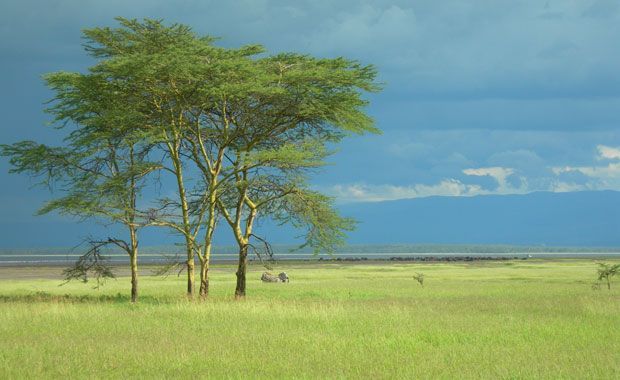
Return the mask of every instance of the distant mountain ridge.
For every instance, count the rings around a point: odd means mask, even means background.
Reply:
[[[398,252],[404,250],[419,249],[440,253],[443,249],[458,250],[466,247],[494,246],[516,246],[516,251],[531,247],[542,249],[548,247],[583,247],[620,247],[620,191],[588,191],[588,192],[554,193],[543,192],[520,195],[490,195],[471,197],[431,197],[369,203],[354,203],[339,205],[342,214],[359,220],[358,228],[349,234],[347,250],[355,246],[385,246],[388,251],[398,248]],[[112,236],[124,236],[124,230],[114,226],[103,226],[90,222],[78,223],[67,220],[61,221],[42,218],[32,223],[9,222],[0,224],[0,248],[13,248],[23,252],[36,248],[45,251],[67,252],[87,236],[103,237]],[[183,240],[162,228],[146,228],[141,235],[141,246],[144,252],[161,247],[174,248],[166,251],[176,251],[174,244]],[[264,220],[255,231],[275,245],[294,244],[299,233],[288,227],[281,227]],[[215,242],[220,247],[234,246],[235,242],[226,225],[222,224]],[[34,236],[29,231],[35,230],[40,231]],[[48,247],[70,247],[55,250]],[[225,252],[234,251],[233,247],[228,247]]]
[[[489,244],[590,247],[620,247],[620,191],[585,191],[581,192],[560,193],[540,192],[521,195],[490,195],[470,197],[431,197],[369,203],[354,203],[341,206],[342,213],[360,221],[357,230],[351,233],[348,241],[352,244],[419,243],[452,244]]]

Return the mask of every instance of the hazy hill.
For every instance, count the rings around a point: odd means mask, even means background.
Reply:
[[[356,218],[359,222],[358,229],[350,234],[349,244],[359,245],[363,244],[388,245],[409,244],[424,244],[443,245],[447,244],[470,245],[492,244],[529,246],[596,247],[620,247],[620,192],[600,191],[601,192],[539,193],[516,195],[463,197],[433,197],[371,203],[352,203],[339,206],[343,214]],[[77,223],[57,218],[51,219],[42,217],[34,222],[24,223],[16,222],[0,223],[0,248],[71,247],[79,243],[86,236],[104,237],[124,234],[122,229],[95,224],[91,222]],[[288,228],[278,227],[266,222],[257,228],[258,232],[275,244],[292,244],[298,234]],[[143,230],[141,238],[142,247],[155,246],[168,246],[181,239],[160,228],[152,228]],[[221,246],[234,245],[234,240],[223,222],[216,243]]]

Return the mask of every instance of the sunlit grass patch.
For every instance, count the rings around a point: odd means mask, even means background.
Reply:
[[[462,378],[614,378],[620,368],[620,284],[610,290],[592,290],[591,283],[595,278],[594,261],[532,261],[525,262],[460,264],[440,263],[399,263],[393,266],[372,264],[278,265],[292,277],[289,284],[268,284],[260,282],[261,266],[250,268],[247,300],[233,301],[234,268],[218,266],[213,272],[211,298],[205,302],[187,300],[183,293],[185,278],[173,276],[167,278],[141,277],[141,301],[135,305],[129,303],[127,278],[118,278],[97,291],[77,282],[59,287],[59,280],[24,280],[0,282],[0,378],[46,377],[111,377],[115,378],[174,377],[394,378],[429,377]],[[423,288],[412,277],[419,272],[427,274]]]

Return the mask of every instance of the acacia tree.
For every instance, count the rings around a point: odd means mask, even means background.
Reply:
[[[283,54],[258,60],[251,54],[243,54],[221,61],[217,71],[225,81],[210,81],[206,96],[214,106],[210,109],[201,108],[187,138],[190,156],[204,175],[209,219],[201,263],[201,295],[205,296],[208,291],[208,271],[210,250],[218,209],[232,230],[239,247],[239,265],[237,273],[237,297],[244,297],[248,250],[253,245],[250,240],[259,238],[251,231],[259,212],[276,217],[283,221],[305,222],[310,232],[308,243],[327,248],[342,242],[342,232],[352,227],[351,221],[339,217],[331,207],[329,198],[308,190],[304,183],[305,173],[323,165],[322,158],[326,155],[325,144],[337,142],[344,136],[343,132],[378,132],[362,109],[367,104],[361,97],[361,92],[377,90],[374,68],[343,59],[323,60],[292,54]]]
[[[252,62],[258,73],[249,87],[229,100],[227,108],[231,140],[224,156],[228,160],[227,177],[235,182],[218,201],[218,208],[234,233],[239,249],[237,276],[236,297],[245,297],[248,249],[252,247],[253,227],[259,215],[270,216],[282,222],[294,222],[299,227],[307,227],[306,243],[328,251],[343,241],[344,231],[352,228],[352,221],[341,217],[334,211],[329,198],[309,189],[305,184],[308,173],[323,165],[322,159],[327,155],[326,145],[338,142],[348,133],[378,132],[363,109],[367,102],[362,97],[362,93],[375,91],[379,88],[374,81],[377,71],[371,66],[361,66],[357,62],[344,59],[320,59],[294,54],[281,54]]]
[[[160,207],[150,209],[151,224],[168,227],[182,235],[185,241],[187,274],[187,292],[190,297],[194,292],[194,255],[196,247],[195,241],[202,225],[203,209],[199,207],[192,213],[189,206],[193,203],[186,176],[187,164],[184,160],[182,149],[183,136],[187,123],[186,115],[189,111],[189,107],[180,88],[194,79],[189,69],[192,62],[199,58],[196,54],[200,48],[208,48],[210,39],[197,40],[188,27],[176,24],[169,27],[164,26],[161,21],[148,19],[143,22],[121,18],[117,18],[120,28],[94,28],[85,30],[84,34],[87,40],[87,49],[92,56],[99,59],[98,72],[109,78],[122,79],[131,84],[134,91],[139,94],[147,105],[148,113],[146,125],[161,153],[160,160],[163,171],[172,174],[177,190],[176,199],[165,198],[160,200]]]
[[[219,48],[212,45],[213,38],[196,36],[188,26],[176,24],[168,26],[157,20],[136,21],[119,18],[120,28],[95,28],[84,31],[89,41],[88,49],[94,56],[103,60],[99,67],[108,77],[122,78],[132,83],[137,93],[141,94],[150,107],[149,128],[157,140],[162,154],[162,169],[173,176],[177,190],[176,199],[160,198],[159,207],[153,210],[151,224],[165,226],[182,235],[185,241],[187,274],[187,293],[191,296],[194,292],[194,262],[197,253],[201,263],[201,293],[204,297],[208,292],[208,266],[217,219],[215,205],[219,177],[222,169],[223,156],[229,139],[226,133],[221,134],[229,120],[225,112],[229,94],[239,94],[238,88],[251,86],[251,76],[244,72],[246,58],[262,52],[262,47],[252,45],[236,49]],[[205,242],[199,242],[201,235]]]
[[[211,49],[207,57],[197,61],[202,66],[195,70],[198,80],[186,90],[184,97],[193,105],[187,114],[188,126],[184,131],[183,142],[184,152],[200,174],[200,178],[196,193],[200,194],[201,200],[194,203],[192,210],[201,209],[205,214],[203,240],[202,244],[195,242],[196,252],[200,262],[200,297],[207,298],[209,290],[209,272],[214,233],[218,222],[217,202],[221,193],[221,189],[231,183],[236,173],[227,163],[227,154],[238,137],[238,130],[234,130],[234,119],[229,110],[231,102],[246,95],[249,88],[253,88],[254,83],[260,74],[253,63],[252,57],[264,51],[261,46],[251,45],[237,49]]]
[[[151,106],[150,128],[158,134],[165,160],[172,164],[163,168],[175,176],[178,192],[178,202],[164,198],[155,222],[181,232],[186,241],[188,280],[188,293],[193,294],[194,274],[194,257],[197,252],[201,263],[201,296],[208,294],[208,272],[212,242],[219,210],[231,226],[240,246],[240,252],[247,252],[253,224],[259,209],[267,210],[275,200],[305,192],[301,173],[317,166],[291,153],[303,146],[306,154],[312,149],[336,142],[343,137],[343,132],[376,132],[371,120],[362,110],[366,103],[361,96],[361,92],[377,90],[375,68],[344,59],[320,59],[294,54],[282,54],[265,58],[256,57],[265,50],[256,44],[233,50],[212,46],[213,38],[196,36],[188,26],[175,24],[169,27],[159,21],[118,19],[122,26],[118,29],[98,28],[85,31],[90,41],[89,52],[105,61],[99,65],[108,77],[121,77],[130,82]],[[238,201],[225,205],[219,201],[224,189],[236,189]],[[188,166],[200,173],[200,178],[187,178]],[[277,183],[279,187],[266,188],[265,183]],[[199,234],[203,233],[204,243],[198,244]],[[241,219],[247,228],[240,233]],[[270,196],[259,196],[261,190]]]
[[[611,288],[611,280],[616,274],[620,273],[620,264],[597,263],[598,267],[597,271],[598,281],[601,282],[605,280],[608,290],[612,289]]]
[[[55,124],[61,129],[69,132],[65,137],[65,146],[53,147],[31,141],[24,141],[9,145],[3,145],[0,154],[10,157],[13,173],[26,173],[42,179],[41,184],[52,186],[61,192],[62,196],[47,203],[38,213],[43,214],[53,211],[83,218],[97,218],[125,225],[129,241],[116,237],[109,237],[102,241],[93,241],[94,249],[87,254],[97,255],[99,247],[109,244],[116,245],[129,255],[131,270],[131,299],[134,303],[138,297],[138,231],[145,225],[136,206],[146,175],[159,167],[147,160],[150,149],[149,137],[142,128],[143,122],[142,103],[139,95],[127,90],[127,83],[120,81],[111,81],[94,70],[87,74],[60,72],[46,75],[46,83],[57,94],[47,111],[53,115]],[[73,269],[66,271],[67,279],[76,278],[86,279],[88,267],[83,265],[84,257],[78,261]],[[102,274],[110,276],[110,272],[103,270]],[[74,125],[73,131],[67,129]]]

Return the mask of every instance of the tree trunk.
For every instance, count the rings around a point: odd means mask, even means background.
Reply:
[[[183,179],[183,169],[179,154],[178,148],[172,143],[168,143],[169,152],[174,165],[181,207],[183,223],[183,228],[186,242],[187,264],[187,295],[190,299],[194,294],[194,284],[195,278],[194,267],[194,241],[191,236],[189,208],[186,196],[184,180]],[[174,141],[175,144],[178,141]]]
[[[137,256],[136,252],[134,252],[131,258],[131,302],[134,303],[137,301],[138,297],[138,275]]]
[[[200,288],[200,296],[203,300],[208,297],[209,289],[209,281],[208,276],[209,272],[211,251],[212,251],[213,235],[216,225],[216,194],[215,190],[210,190],[209,203],[209,212],[207,225],[207,229],[205,234],[204,255],[201,259]],[[217,184],[217,178],[215,177],[210,184],[210,189],[214,189]],[[217,176],[218,172],[216,172],[212,175]]]
[[[194,294],[195,288],[195,272],[194,270],[195,266],[194,259],[193,257],[190,259],[188,259],[187,264],[187,276],[188,274],[187,281],[187,296],[191,298]]]
[[[201,299],[205,300],[208,296],[209,290],[209,281],[208,277],[209,265],[208,263],[203,263],[201,268],[200,279],[200,287],[199,292]]]
[[[235,294],[235,299],[241,299],[245,297],[246,293],[246,284],[247,262],[248,246],[249,245],[245,244],[240,247],[239,256],[238,269],[236,273],[237,279]]]
[[[201,258],[200,284],[200,291],[199,289],[200,298],[204,300],[208,297],[209,291],[209,278],[210,260],[212,244],[211,237],[206,240],[205,246],[204,257]]]
[[[129,253],[130,257],[131,279],[131,302],[133,303],[137,302],[138,296],[138,244],[137,233],[134,227],[130,225],[130,251]]]

